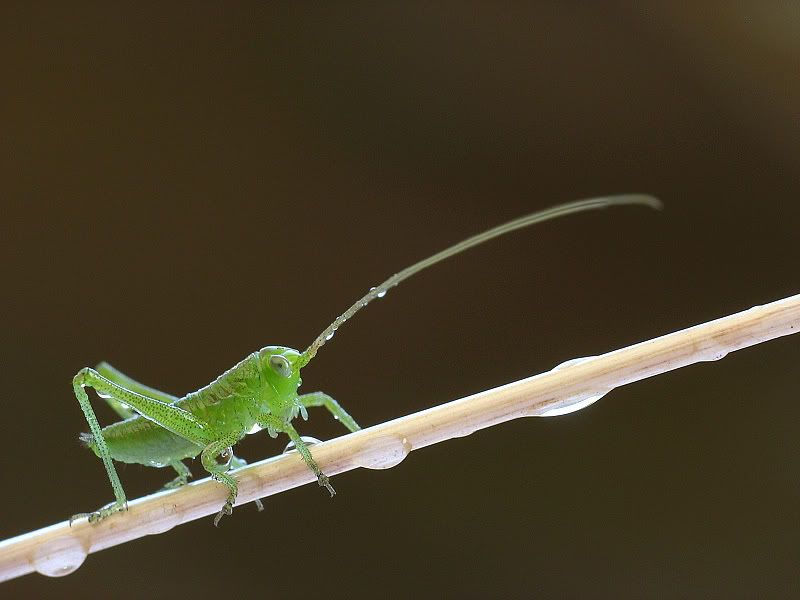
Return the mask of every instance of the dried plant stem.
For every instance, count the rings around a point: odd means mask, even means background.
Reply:
[[[312,451],[317,462],[327,474],[333,475],[359,467],[386,468],[396,465],[411,451],[522,416],[543,416],[585,404],[617,387],[701,361],[718,360],[733,351],[800,331],[800,294],[595,357],[570,362],[551,371],[400,418],[313,446]],[[226,497],[227,491],[216,482],[206,479],[173,491],[159,493],[132,501],[127,512],[115,515],[93,526],[82,520],[71,526],[64,522],[0,542],[0,582],[37,570],[47,575],[64,575],[78,568],[87,555],[150,534],[163,533],[176,525],[216,513]],[[278,493],[316,480],[296,452],[292,452],[256,463],[234,472],[239,484],[238,505]]]

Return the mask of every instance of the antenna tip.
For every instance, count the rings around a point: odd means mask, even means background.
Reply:
[[[664,207],[662,201],[654,196],[647,194],[631,194],[631,199],[635,202],[642,205],[647,206],[655,210],[662,210]]]

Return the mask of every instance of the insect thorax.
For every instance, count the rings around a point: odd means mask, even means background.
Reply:
[[[297,388],[300,382],[299,373],[294,373],[292,377],[282,377],[275,373],[269,365],[269,358],[272,354],[290,352],[300,355],[295,351],[281,347],[268,347],[256,352],[252,353],[204,387],[188,395],[178,402],[179,406],[205,419],[211,423],[219,424],[227,430],[231,430],[240,425],[243,429],[250,430],[260,416],[270,413],[290,420],[297,402]]]

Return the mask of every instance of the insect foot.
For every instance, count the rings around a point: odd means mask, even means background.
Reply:
[[[319,473],[318,478],[318,484],[322,487],[326,488],[329,493],[331,497],[335,496],[336,494],[335,490],[329,482],[329,478],[323,473]]]
[[[188,484],[188,480],[191,475],[190,473],[186,475],[180,475],[175,478],[167,483],[161,488],[164,490],[168,490],[177,489],[184,486]]]
[[[117,512],[126,511],[128,510],[127,503],[122,504],[114,502],[107,505],[95,511],[88,513],[79,513],[71,516],[69,522],[70,528],[74,521],[88,516],[88,523],[96,523]]]
[[[222,508],[215,517],[213,522],[215,527],[218,527],[220,521],[222,517],[226,515],[230,516],[232,513],[232,501],[226,501]]]
[[[177,489],[184,486],[188,484],[188,477],[179,476],[167,483],[161,488],[164,490],[168,490]]]

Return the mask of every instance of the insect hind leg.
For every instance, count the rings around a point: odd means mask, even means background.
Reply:
[[[94,522],[121,510],[125,510],[127,506],[127,500],[120,480],[112,461],[111,455],[101,431],[101,429],[84,387],[86,383],[83,369],[73,378],[73,386],[74,392],[89,426],[98,455],[101,459],[107,472],[115,497],[115,502],[105,506],[98,510],[90,513],[81,513],[74,515],[70,518],[70,523],[79,518],[88,517],[89,522]]]
[[[103,462],[116,497],[116,502],[92,513],[76,515],[72,519],[87,515],[92,523],[126,507],[126,498],[117,473],[112,462],[112,457],[84,387],[92,387],[102,397],[110,397],[121,403],[164,428],[202,447],[214,441],[213,433],[205,422],[194,415],[172,404],[148,397],[128,389],[106,378],[93,369],[85,368],[80,370],[73,380],[73,388],[90,428],[95,451]]]
[[[101,362],[94,368],[97,372],[111,382],[127,389],[167,403],[175,403],[179,398],[170,394],[155,389],[140,383],[127,376],[106,362]],[[106,395],[101,396],[114,411],[119,416],[124,420],[135,416],[137,413],[125,404],[113,397]],[[175,467],[180,476],[182,474],[181,470]]]
[[[102,376],[108,380],[126,389],[148,397],[156,399],[166,403],[173,403],[180,399],[175,396],[140,383],[123,373],[106,362],[101,362],[96,366],[95,370]]]

